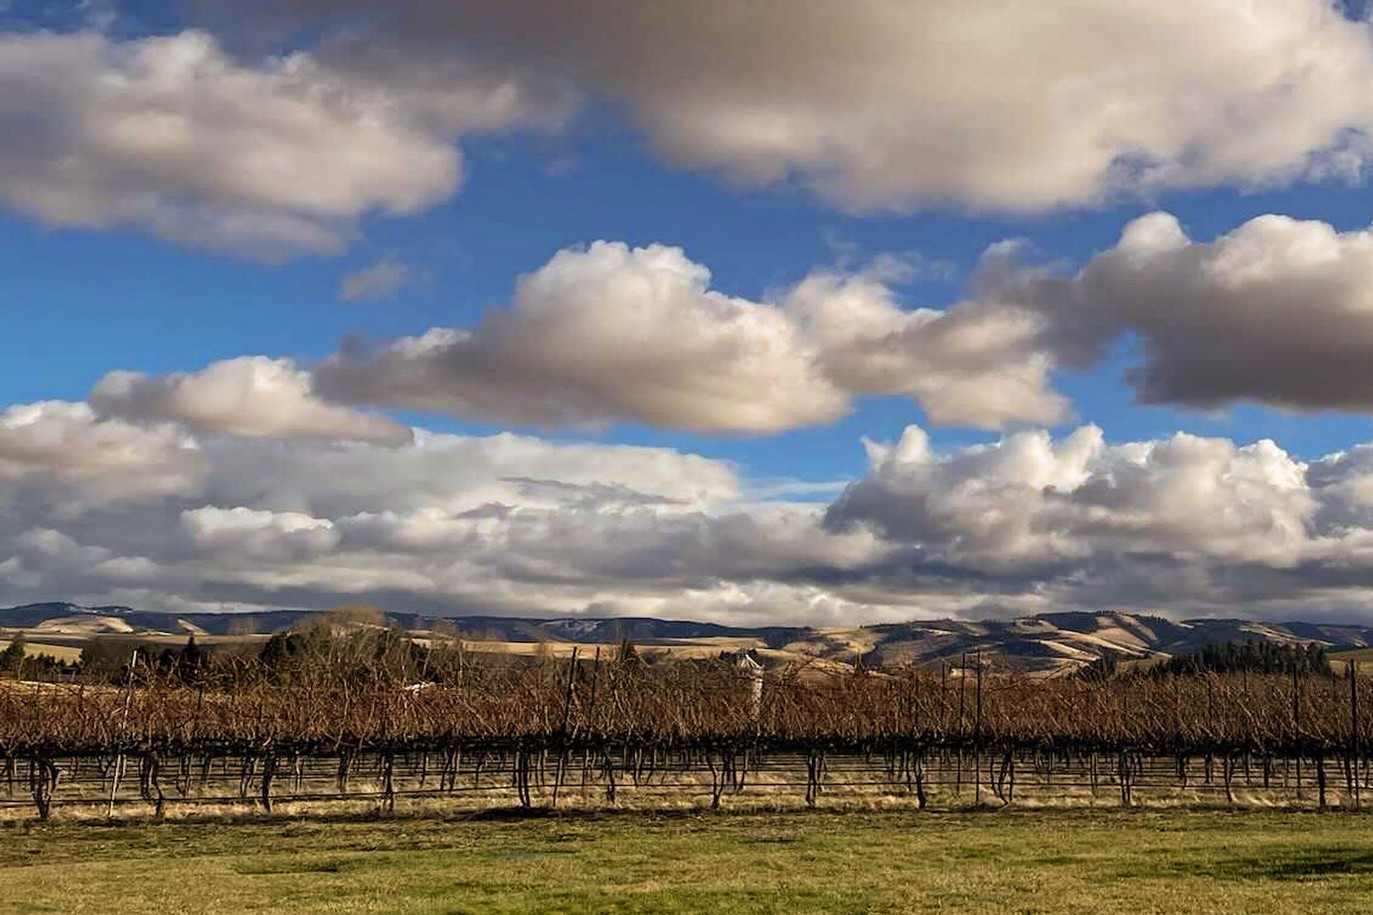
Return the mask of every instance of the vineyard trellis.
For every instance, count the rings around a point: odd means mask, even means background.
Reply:
[[[1009,804],[1031,792],[1043,799],[1108,796],[1126,806],[1154,796],[1238,799],[1247,792],[1316,805],[1360,806],[1369,782],[1373,724],[1360,714],[1361,679],[1352,666],[1342,676],[1200,675],[1106,680],[1031,680],[974,669],[818,675],[786,671],[766,675],[760,697],[753,681],[727,662],[658,664],[577,659],[468,666],[456,680],[405,684],[383,677],[359,681],[321,668],[279,683],[264,679],[189,685],[167,678],[145,677],[127,684],[3,683],[0,692],[0,802],[31,804],[42,819],[58,804],[148,804],[160,815],[168,804],[253,803],[268,811],[287,801],[367,800],[392,811],[398,797],[487,798],[520,806],[696,800],[714,807],[750,791],[772,803],[863,795],[901,796],[923,808],[933,800]]]

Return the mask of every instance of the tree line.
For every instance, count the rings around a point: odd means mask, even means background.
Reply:
[[[1291,645],[1251,639],[1240,642],[1230,642],[1206,645],[1198,650],[1157,661],[1142,663],[1128,663],[1120,652],[1109,652],[1080,669],[1077,677],[1091,681],[1108,680],[1123,676],[1159,678],[1213,674],[1279,674],[1303,677],[1331,673],[1330,659],[1324,647],[1318,643]]]

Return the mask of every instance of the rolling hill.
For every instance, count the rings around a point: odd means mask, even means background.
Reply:
[[[1005,620],[938,620],[844,628],[781,627],[733,627],[719,624],[646,618],[563,618],[547,619],[476,616],[453,617],[450,622],[464,638],[492,650],[529,650],[541,644],[554,650],[615,644],[627,638],[637,645],[666,653],[699,654],[725,649],[752,648],[770,665],[810,661],[825,665],[850,664],[860,657],[868,664],[954,664],[976,652],[995,666],[1048,675],[1070,671],[1112,652],[1125,659],[1145,660],[1193,652],[1205,645],[1253,639],[1288,644],[1318,642],[1335,652],[1373,647],[1373,627],[1296,622],[1270,623],[1231,619],[1169,620],[1161,617],[1110,612],[1062,612]],[[0,609],[0,638],[22,629],[31,641],[72,646],[93,638],[180,638],[192,633],[217,640],[252,633],[263,634],[287,628],[314,615],[304,612],[170,614],[115,606],[86,607],[68,603],[47,603]],[[396,625],[420,635],[432,629],[434,619],[402,614],[392,619]]]

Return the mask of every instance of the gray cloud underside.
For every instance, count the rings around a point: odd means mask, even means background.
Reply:
[[[365,0],[299,0],[263,5],[199,0],[215,29],[121,39],[96,31],[0,34],[0,203],[49,225],[91,228],[134,226],[177,242],[268,258],[339,250],[353,239],[364,214],[413,214],[452,197],[463,182],[462,137],[534,127],[559,131],[590,98],[632,119],[667,163],[717,172],[738,186],[800,181],[826,202],[851,211],[909,210],[928,205],[1029,212],[1088,205],[1175,188],[1271,185],[1303,180],[1360,180],[1372,154],[1373,102],[1363,89],[1373,76],[1373,31],[1320,0],[1252,0],[1240,9],[1226,0],[1090,0],[1068,4],[795,0],[701,0],[691,3],[434,0],[397,4]],[[265,54],[252,49],[287,46],[313,34],[308,46]]]
[[[1373,104],[1361,89],[1373,73],[1373,42],[1368,25],[1345,18],[1327,0],[1255,0],[1239,8],[1224,0],[1093,0],[1075,3],[961,2],[706,0],[678,4],[599,0],[571,4],[546,0],[423,0],[398,5],[369,0],[288,0],[252,15],[253,29],[278,16],[283,35],[306,24],[328,36],[317,51],[323,60],[346,60],[362,51],[389,56],[400,74],[458,62],[536,82],[567,84],[626,110],[668,162],[718,171],[739,184],[761,184],[797,178],[829,202],[855,210],[905,209],[933,202],[1009,210],[1040,210],[1167,188],[1229,184],[1246,186],[1359,173],[1368,160]],[[219,22],[233,28],[232,8],[221,2]]]
[[[1340,232],[1327,223],[1273,215],[1260,216],[1209,242],[1192,240],[1170,213],[1152,213],[1127,225],[1117,245],[1095,257],[1071,278],[1049,278],[1029,268],[999,269],[983,293],[1013,303],[1048,322],[1040,346],[1064,365],[1091,365],[1127,334],[1138,343],[1138,363],[1126,377],[1144,402],[1181,404],[1209,408],[1244,400],[1303,410],[1368,410],[1373,404],[1373,234],[1366,230]]]

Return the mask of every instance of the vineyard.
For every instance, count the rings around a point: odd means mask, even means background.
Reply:
[[[822,804],[861,800],[928,805],[1088,802],[1130,804],[1169,800],[1358,806],[1369,782],[1373,724],[1359,711],[1362,683],[1356,675],[1211,674],[1150,678],[1033,680],[985,672],[981,663],[930,670],[836,674],[743,670],[731,660],[646,664],[631,656],[611,659],[472,661],[415,682],[337,663],[300,667],[288,677],[235,675],[192,682],[147,671],[123,683],[2,683],[0,691],[0,802],[48,817],[56,805],[108,810],[143,804],[162,814],[167,805],[332,803],[365,802],[389,812],[401,797],[467,806]]]

